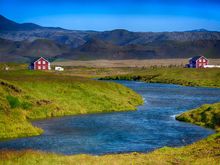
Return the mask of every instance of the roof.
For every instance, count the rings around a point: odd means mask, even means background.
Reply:
[[[192,61],[197,61],[199,58],[204,57],[206,59],[204,56],[195,56],[190,59]]]
[[[34,58],[31,62],[31,64],[33,64],[37,61],[42,58],[46,61],[49,62],[48,60],[47,60],[43,57],[38,57]]]

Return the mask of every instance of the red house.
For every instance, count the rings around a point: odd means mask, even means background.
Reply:
[[[204,68],[205,65],[208,65],[208,59],[207,59],[203,56],[196,56],[192,58],[189,60],[189,62],[188,67],[191,68]]]
[[[50,62],[44,58],[42,57],[39,58],[35,60],[30,64],[29,68],[33,70],[50,70],[51,69],[50,64]]]

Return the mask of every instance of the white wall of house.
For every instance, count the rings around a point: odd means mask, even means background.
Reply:
[[[220,65],[205,65],[204,68],[220,68]]]

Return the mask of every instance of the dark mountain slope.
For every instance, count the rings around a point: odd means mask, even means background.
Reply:
[[[108,42],[104,42],[96,39],[97,40],[91,40],[80,47],[62,55],[62,58],[69,59],[79,59],[83,60],[102,59],[137,59],[170,58],[188,58],[200,54],[204,55],[209,58],[220,58],[220,40],[209,40],[187,41],[166,41],[154,42],[146,44],[140,45],[135,44],[123,46],[114,45]]]
[[[32,23],[27,23],[19,24],[8,19],[1,15],[0,16],[0,31],[21,31],[21,30],[25,31],[28,30],[26,31],[32,30],[41,29],[44,28],[40,26]]]
[[[5,39],[0,39],[0,62],[5,61],[27,61],[34,57],[43,56],[49,58],[55,58],[84,60],[99,59],[138,59],[161,58],[187,58],[195,55],[202,54],[210,58],[220,58],[220,32],[213,32],[202,29],[182,32],[133,32],[121,29],[118,29],[110,31],[99,32],[93,31],[86,31],[68,30],[57,28],[44,27],[34,24],[28,23],[20,24],[12,21],[0,15],[0,37]]]
[[[113,60],[120,59],[150,59],[157,58],[155,59],[164,58],[188,58],[200,54],[204,55],[209,58],[220,58],[220,40],[210,40],[188,41],[166,41],[154,42],[146,44],[141,45],[134,44],[130,45],[122,46],[115,45],[109,42],[104,41],[95,39],[90,39],[83,45],[77,48],[73,49],[64,45],[59,44],[51,40],[39,39],[32,42],[22,41],[11,41],[3,39],[0,39],[0,61],[28,61],[35,57],[43,56],[47,58],[54,59],[54,58],[59,59],[89,60],[100,59],[109,59]]]
[[[144,44],[152,42],[165,41],[171,41],[169,40],[178,41],[186,41],[209,40],[220,40],[220,32],[210,31],[203,29],[181,32],[133,32],[121,29],[116,29],[116,30],[100,32],[94,31],[87,31],[67,30],[60,28],[44,27],[34,24],[29,23],[21,24],[16,23],[0,15],[0,36],[1,38],[19,41],[25,40],[32,41],[36,39],[46,39],[53,40],[61,44],[65,44],[73,48],[78,47],[86,43],[89,39],[93,38],[113,43],[113,44],[123,46],[133,44]]]
[[[120,52],[121,48],[120,46],[114,45],[108,42],[96,39],[89,39],[85,44],[77,48],[72,50],[71,52],[63,54],[61,58],[70,59],[86,60],[97,59],[117,59],[117,52]]]
[[[22,41],[13,41],[2,39],[0,39],[0,62],[14,62],[16,61],[21,62],[30,61],[32,58],[37,57],[43,56],[47,58],[54,58],[57,56],[67,52],[70,52],[70,48],[67,47],[54,42],[54,41],[42,39],[39,39],[32,42]]]
[[[178,41],[188,41],[207,40],[220,40],[220,34],[219,32],[201,31],[195,31],[189,32],[191,31],[185,32],[132,32],[124,30],[114,30],[112,31],[108,31],[92,34],[93,38],[95,38],[110,42],[117,45],[121,45],[140,44],[144,44],[152,42],[165,41],[171,41],[169,40]]]

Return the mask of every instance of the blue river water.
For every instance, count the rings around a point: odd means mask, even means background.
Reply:
[[[0,142],[0,149],[32,149],[50,152],[60,153],[68,155],[71,154],[79,154],[83,153],[88,154],[99,155],[111,153],[138,152],[147,152],[166,146],[181,146],[189,144],[199,140],[213,133],[213,130],[200,127],[192,124],[181,122],[175,120],[175,115],[179,114],[190,109],[198,107],[206,103],[220,102],[220,89],[192,87],[185,87],[176,85],[162,84],[155,84],[131,81],[116,81],[134,90],[141,95],[145,101],[144,105],[138,107],[138,111],[117,112],[111,113],[95,114],[71,116],[37,121],[33,122],[33,124],[44,129],[46,131],[40,136],[34,137],[22,138]]]

